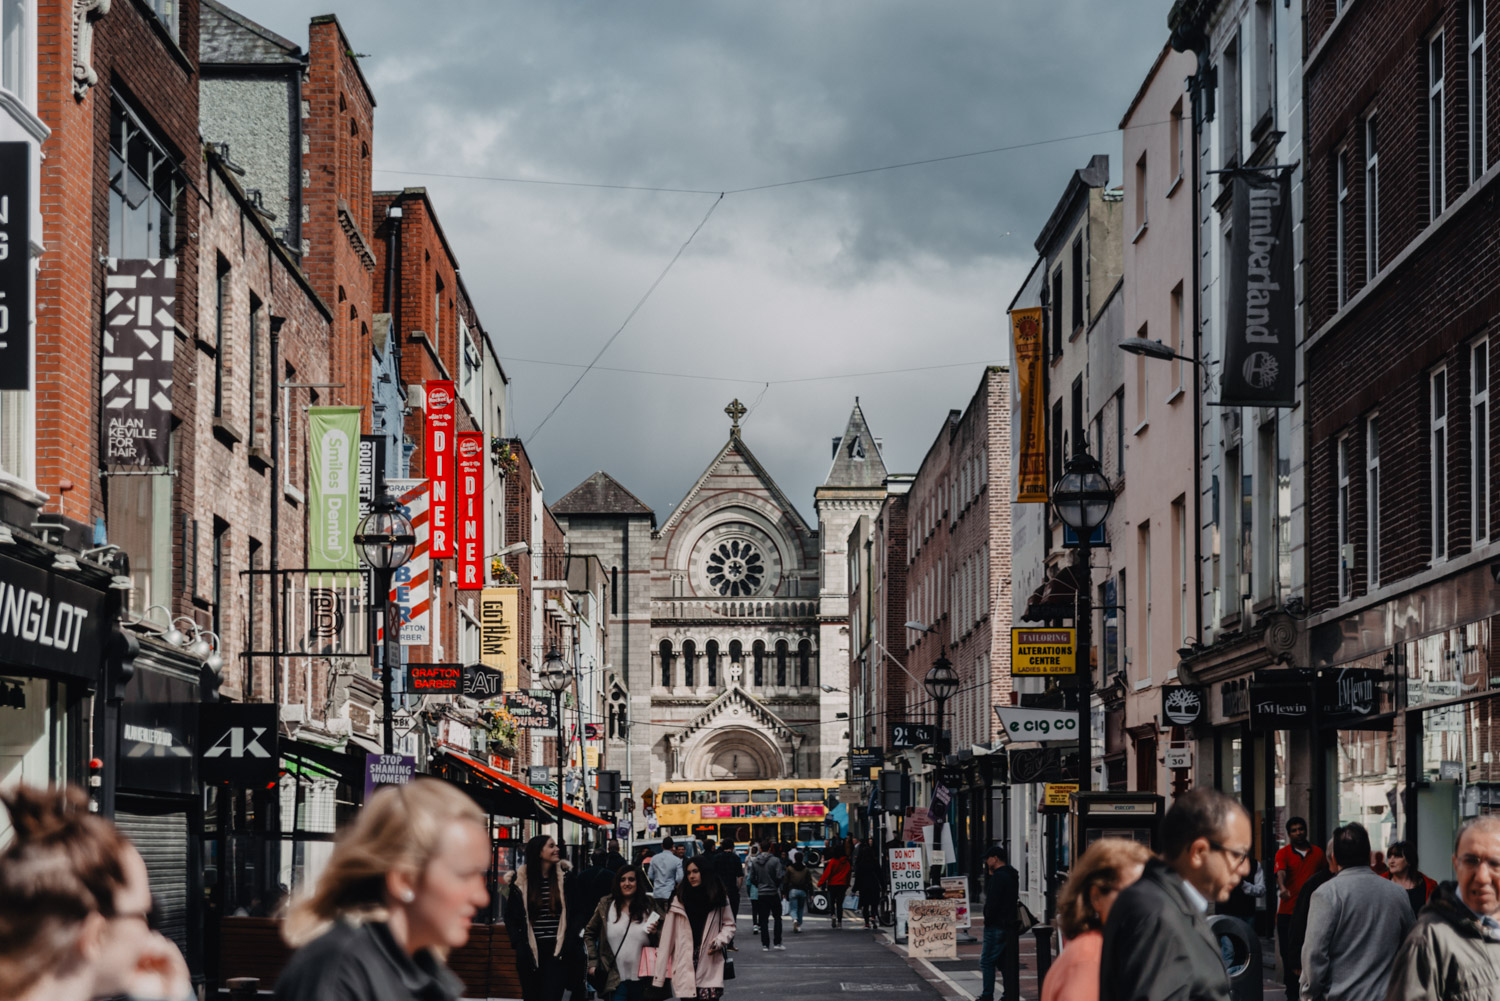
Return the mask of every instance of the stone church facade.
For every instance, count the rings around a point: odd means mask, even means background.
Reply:
[[[737,401],[725,410],[733,418],[728,439],[660,528],[651,509],[605,472],[596,473],[551,506],[575,555],[598,555],[611,579],[611,670],[605,690],[609,760],[622,762],[638,793],[669,779],[770,779],[842,775],[834,763],[848,752],[848,663],[848,587],[844,549],[851,525],[863,514],[875,514],[884,495],[885,466],[857,404],[835,448],[829,476],[814,496],[819,526],[810,526],[746,444],[738,422],[744,411]]]

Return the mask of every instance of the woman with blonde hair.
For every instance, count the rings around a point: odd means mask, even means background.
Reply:
[[[484,878],[490,863],[490,845],[485,815],[463,791],[438,779],[418,778],[408,784],[385,787],[372,796],[355,820],[341,832],[325,870],[310,893],[292,903],[283,935],[297,949],[276,985],[275,1001],[325,1001],[329,999],[359,999],[363,1001],[456,1001],[463,986],[443,962],[447,953],[467,943],[473,916],[490,901]]]
[[[138,850],[110,822],[90,812],[87,796],[75,787],[44,789],[21,785],[0,794],[13,830],[9,845],[0,854],[0,997],[12,1001],[83,1001],[122,994],[167,999],[191,998],[189,971],[177,947],[156,930],[147,870]]]
[[[1111,907],[1121,891],[1139,879],[1151,854],[1145,846],[1132,840],[1106,837],[1095,841],[1078,860],[1058,896],[1056,921],[1066,943],[1059,957],[1050,967],[1042,987],[1042,1001],[1099,1001],[1103,929]]]

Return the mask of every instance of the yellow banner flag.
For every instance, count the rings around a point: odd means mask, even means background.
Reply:
[[[513,587],[483,588],[480,599],[480,661],[484,666],[500,671],[503,676],[502,691],[508,693],[515,692],[519,686],[518,660],[519,656],[518,612],[519,588]]]
[[[1016,477],[1018,503],[1045,503],[1049,501],[1047,475],[1046,407],[1043,367],[1043,309],[1039,308],[1011,310],[1014,344],[1014,362],[1017,374],[1020,419],[1019,432],[1019,459]]]

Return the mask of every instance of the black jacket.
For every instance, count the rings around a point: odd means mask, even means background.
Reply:
[[[984,887],[984,919],[986,928],[1002,928],[1009,930],[1014,928],[1017,917],[1019,897],[1019,880],[1017,870],[1008,864],[1001,866],[986,876]]]
[[[1120,894],[1110,911],[1103,937],[1099,1001],[1230,1001],[1230,985],[1218,941],[1210,929],[1206,915],[1199,912],[1188,897],[1180,876],[1163,862],[1154,859],[1148,862],[1142,878]]]
[[[585,908],[580,897],[578,881],[574,873],[565,869],[562,874],[563,907],[558,926],[557,941],[561,943],[561,953],[557,958],[568,969],[576,968],[580,981],[585,965],[585,952],[580,933],[593,912]],[[539,968],[535,951],[535,937],[527,919],[527,888],[526,867],[518,871],[504,908],[504,924],[516,954],[518,967],[524,983]]]
[[[1311,899],[1314,891],[1332,879],[1336,875],[1326,868],[1321,868],[1306,880],[1300,890],[1291,920],[1288,936],[1288,945],[1296,959],[1297,969],[1301,966],[1301,957],[1309,920]]]
[[[455,1001],[463,994],[463,985],[447,967],[425,950],[412,958],[397,946],[386,924],[374,922],[359,925],[337,922],[328,931],[294,953],[275,985],[274,1001]]]

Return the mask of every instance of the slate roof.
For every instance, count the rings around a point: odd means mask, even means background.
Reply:
[[[300,46],[260,25],[216,0],[202,0],[200,18],[200,63],[205,64],[235,64],[246,65],[302,64],[302,54]]]
[[[824,487],[877,488],[882,486],[887,476],[887,471],[875,440],[868,427],[857,398],[847,426],[824,483]]]
[[[550,506],[553,514],[566,515],[604,514],[613,515],[642,515],[651,516],[654,524],[654,511],[606,472],[597,471]]]

